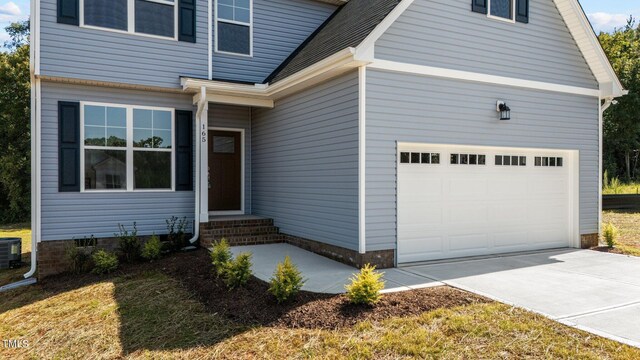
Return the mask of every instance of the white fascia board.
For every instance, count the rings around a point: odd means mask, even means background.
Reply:
[[[272,101],[340,74],[363,65],[367,65],[367,62],[358,61],[354,60],[355,48],[347,48],[274,84],[239,84],[226,82],[201,79],[187,78],[181,78],[181,84],[184,92],[199,92],[201,87],[205,86],[209,95],[214,94],[222,99],[221,96],[227,96],[227,100],[231,97],[238,97],[245,101],[249,98],[254,99],[263,105],[268,101]],[[198,101],[194,96],[194,103]]]
[[[407,9],[415,0],[402,0],[401,3],[396,6],[356,48],[356,59],[360,60],[373,61],[374,55],[375,43],[389,28]]]
[[[471,72],[434,67],[410,64],[384,60],[376,60],[367,67],[372,69],[415,74],[419,75],[451,79],[465,81],[477,82],[545,91],[558,92],[579,95],[600,97],[600,90],[535,81]]]

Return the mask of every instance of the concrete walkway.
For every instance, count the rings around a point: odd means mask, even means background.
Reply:
[[[567,325],[634,346],[640,347],[640,258],[599,252],[588,250],[562,249],[542,252],[406,266],[398,269],[385,269],[386,292],[390,292],[443,285],[449,285],[482,295],[504,303],[530,310]],[[271,276],[277,263],[288,254],[302,272],[306,280],[304,290],[315,292],[341,293],[356,269],[287,244],[232,247],[234,254],[246,251],[253,253],[253,270],[256,276],[267,282]]]
[[[405,267],[403,270],[419,276],[423,276],[503,302],[539,313],[559,322],[640,348],[640,258],[586,250],[564,249],[559,250],[508,256]]]
[[[358,270],[352,267],[329,259],[288,244],[272,244],[268,245],[257,245],[232,247],[232,252],[236,255],[242,252],[252,252],[253,271],[255,276],[264,281],[269,281],[273,274],[277,263],[283,261],[285,256],[289,255],[293,263],[297,265],[306,280],[302,290],[313,292],[337,294],[345,291],[344,286],[349,283],[351,278]],[[416,275],[402,269],[383,269],[386,288],[383,292],[393,292],[426,287],[440,286],[445,284],[420,275]]]

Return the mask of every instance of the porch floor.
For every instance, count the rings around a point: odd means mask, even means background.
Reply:
[[[345,292],[344,286],[348,283],[353,274],[357,272],[357,269],[322,256],[299,248],[292,245],[283,243],[279,244],[236,246],[231,249],[234,255],[244,252],[252,253],[253,272],[255,276],[264,281],[268,282],[273,274],[277,263],[283,261],[286,255],[290,256],[293,263],[297,265],[305,281],[303,290],[312,292],[336,294]],[[443,283],[426,277],[414,274],[398,268],[382,270],[386,284],[384,292],[393,292],[444,285]]]

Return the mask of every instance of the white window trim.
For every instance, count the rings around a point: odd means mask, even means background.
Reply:
[[[80,106],[80,191],[83,193],[117,193],[134,192],[138,193],[151,192],[175,192],[175,148],[175,108],[156,107],[137,105],[129,105],[97,102],[81,101]],[[100,106],[122,108],[126,109],[126,119],[127,147],[91,146],[85,146],[84,141],[85,123],[84,110],[86,105],[93,106]],[[127,185],[127,189],[85,189],[85,149],[126,151]],[[133,109],[167,111],[171,113],[171,149],[161,149],[135,148],[133,145]],[[146,151],[171,152],[171,189],[135,189],[134,182],[134,168],[133,157],[134,151]]]
[[[91,25],[86,25],[84,21],[84,4],[85,0],[80,0],[79,5],[79,21],[80,25],[79,26],[83,28],[99,30],[123,34],[127,34],[158,39],[178,41],[178,0],[173,2],[162,0],[145,0],[145,1],[174,6],[174,37],[168,37],[150,34],[141,33],[135,32],[135,0],[127,0],[128,7],[127,11],[128,21],[128,29],[127,31]]]
[[[249,23],[242,22],[224,19],[218,19],[218,0],[214,0],[214,6],[213,10],[215,14],[214,19],[214,26],[212,30],[214,33],[214,49],[215,53],[252,58],[253,56],[253,0],[249,0],[249,5],[250,15]],[[218,33],[219,35],[218,26],[218,22],[240,25],[245,26],[249,26],[250,44],[250,50],[249,54],[235,53],[226,51],[222,51],[218,49]]]
[[[487,3],[487,17],[494,20],[497,20],[509,23],[516,23],[516,0],[511,0],[512,5],[511,14],[511,19],[509,19],[497,16],[491,15],[491,6],[492,0],[488,0]]]

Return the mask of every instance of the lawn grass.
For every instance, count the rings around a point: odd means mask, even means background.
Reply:
[[[488,359],[501,358],[640,359],[640,350],[565,326],[535,314],[495,302],[431,311],[418,316],[359,323],[355,326],[336,330],[294,329],[240,326],[221,316],[207,311],[206,307],[171,277],[156,271],[106,277],[100,281],[86,284],[74,284],[73,277],[55,278],[55,288],[41,284],[15,290],[0,297],[0,339],[27,339],[31,345],[26,349],[0,349],[0,358],[84,358],[99,359],[128,358],[134,359],[161,358],[205,359],[210,358],[248,358],[281,359],[290,358],[353,359],[415,358]]]
[[[632,182],[634,183],[617,184],[614,186],[605,186],[603,189],[603,195],[614,195],[619,194],[617,195],[628,194],[640,194],[640,183],[636,182]]]
[[[618,243],[615,247],[615,252],[635,256],[640,256],[640,212],[620,211],[603,211],[603,222],[606,223],[612,222],[618,229],[619,233]]]
[[[14,225],[0,225],[0,238],[7,237],[17,237],[22,238],[22,258],[24,262],[30,263],[31,245],[31,231],[28,224],[18,224]],[[21,275],[25,273],[29,270],[28,265],[17,269],[0,270],[0,286],[22,279]]]

